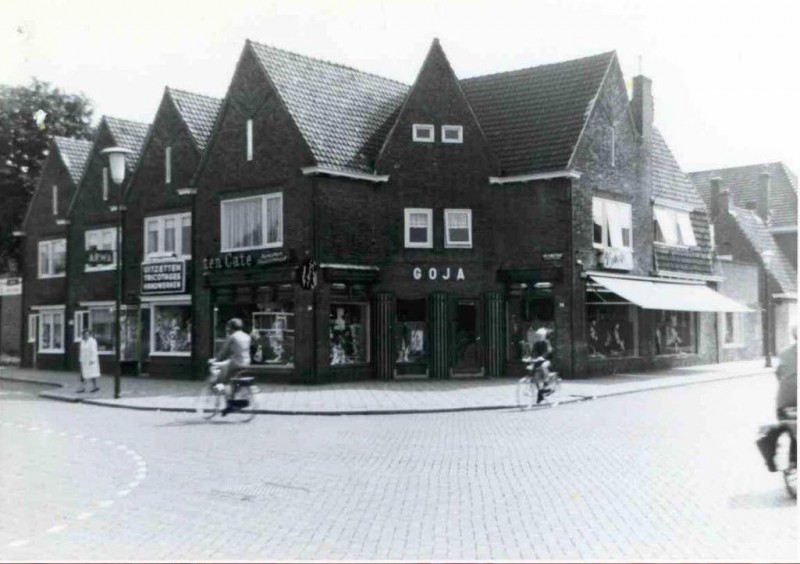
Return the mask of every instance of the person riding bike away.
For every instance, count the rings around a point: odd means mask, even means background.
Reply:
[[[552,351],[547,340],[539,340],[534,343],[533,348],[533,358],[528,368],[533,371],[532,377],[537,383],[538,392],[537,399],[537,404],[542,402],[545,397],[554,391],[549,387],[551,376],[551,363],[548,357]]]
[[[221,383],[228,383],[231,377],[235,376],[237,372],[251,363],[250,351],[252,338],[248,334],[243,331],[243,323],[241,319],[237,318],[231,318],[226,325],[226,331],[228,336],[218,356],[209,360],[209,364],[213,364],[220,369],[220,376],[218,380]]]

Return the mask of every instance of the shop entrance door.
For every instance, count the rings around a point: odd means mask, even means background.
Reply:
[[[481,339],[481,329],[479,317],[479,300],[456,299],[453,323],[453,350],[454,360],[451,372],[453,376],[483,376],[483,349]]]

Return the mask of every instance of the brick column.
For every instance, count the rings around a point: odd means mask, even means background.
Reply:
[[[450,365],[449,358],[450,347],[449,342],[450,317],[449,312],[449,295],[443,292],[436,292],[430,295],[430,349],[430,379],[441,379],[448,378]]]
[[[393,329],[395,321],[395,298],[393,294],[386,292],[376,293],[373,299],[374,321],[374,357],[376,378],[380,380],[389,380],[393,378],[394,358],[394,349]]]
[[[484,312],[485,374],[490,377],[498,377],[503,375],[505,363],[505,326],[504,303],[503,295],[499,292],[486,292],[484,302]]]

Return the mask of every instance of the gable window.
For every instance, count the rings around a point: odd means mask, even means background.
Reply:
[[[104,167],[102,170],[102,197],[103,201],[108,201],[109,197],[109,174],[108,167]]]
[[[610,130],[610,163],[612,167],[615,167],[616,162],[616,136],[615,127],[611,125]]]
[[[116,242],[117,229],[112,227],[103,229],[87,230],[85,233],[85,251],[112,251],[113,261],[111,264],[90,265],[87,263],[84,268],[85,272],[111,270],[115,268],[117,258],[116,247]]]
[[[57,239],[59,240],[43,241],[39,242],[38,247],[39,256],[38,267],[38,278],[44,278],[61,277],[65,276],[66,266],[66,239]]]
[[[592,202],[593,230],[593,243],[595,248],[625,248],[630,249],[632,245],[632,208],[630,204],[595,197]]]
[[[434,136],[434,126],[430,124],[413,124],[413,129],[412,138],[414,142],[423,142],[432,143],[435,141]]]
[[[253,160],[253,119],[248,119],[246,123],[246,158],[248,162]]]
[[[221,250],[225,252],[277,247],[283,246],[283,217],[282,192],[271,194],[221,201]]]
[[[170,185],[171,181],[171,147],[166,147],[165,152],[165,183]]]
[[[457,125],[443,125],[441,129],[442,141],[444,143],[463,143],[463,126]]]
[[[672,246],[697,246],[695,237],[691,223],[689,212],[658,206],[654,206],[655,224],[655,241],[661,243]]]
[[[445,221],[445,246],[457,248],[472,248],[471,219],[471,209],[445,209],[444,213]]]
[[[433,248],[432,235],[433,228],[432,221],[432,209],[414,208],[405,208],[405,248]]]
[[[166,253],[186,258],[191,258],[191,213],[187,213],[145,218],[145,255],[149,256]]]
[[[52,205],[53,215],[56,216],[58,215],[58,186],[53,184],[52,189]]]
[[[64,313],[63,309],[44,310],[39,313],[39,327],[38,352],[43,353],[64,353]]]

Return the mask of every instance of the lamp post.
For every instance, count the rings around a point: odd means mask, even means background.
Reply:
[[[765,367],[769,368],[772,367],[772,351],[771,342],[772,326],[769,287],[768,270],[773,254],[771,251],[765,251],[761,253],[763,277],[763,324],[764,328],[763,335],[764,343],[763,348],[765,359]]]
[[[116,211],[117,219],[116,248],[116,271],[115,314],[115,355],[117,366],[114,375],[114,398],[118,399],[120,395],[121,349],[121,313],[122,291],[122,245],[121,241],[123,204],[122,185],[125,175],[125,156],[133,152],[122,147],[111,147],[101,151],[101,154],[108,155],[110,173],[112,181],[118,186],[116,210],[112,207],[112,211]]]

